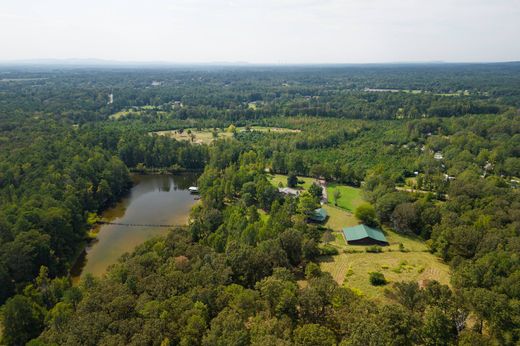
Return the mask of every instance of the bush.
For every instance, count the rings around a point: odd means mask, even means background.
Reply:
[[[313,262],[309,262],[306,267],[305,270],[305,275],[306,279],[316,278],[321,276],[322,272],[320,268],[317,264]]]
[[[369,226],[373,227],[377,227],[378,223],[376,215],[376,211],[372,205],[368,203],[363,203],[365,204],[362,204],[356,209],[355,214],[356,218],[357,218],[363,223]]]
[[[379,253],[383,252],[382,247],[380,246],[375,245],[365,248],[365,251],[368,253]]]
[[[383,274],[379,272],[371,272],[369,278],[370,283],[374,286],[380,286],[388,284]]]
[[[320,248],[321,255],[328,256],[338,255],[338,250],[334,247],[328,244],[327,244]]]

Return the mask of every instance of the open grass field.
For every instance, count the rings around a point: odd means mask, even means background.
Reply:
[[[213,129],[204,129],[186,128],[181,134],[178,130],[174,130],[160,131],[154,133],[164,136],[168,136],[177,140],[183,141],[192,141],[191,136],[186,132],[190,131],[194,135],[193,140],[194,143],[203,144],[209,144],[215,140],[213,136]],[[276,133],[296,133],[301,131],[297,130],[285,128],[273,127],[253,126],[249,128],[252,131]],[[221,129],[217,129],[218,134],[217,139],[228,138],[233,138],[233,133],[225,131]],[[239,127],[235,129],[238,132],[243,132],[247,130],[246,127]]]
[[[200,130],[192,129],[186,129],[181,133],[176,130],[159,131],[155,133],[161,136],[167,136],[174,139],[181,141],[192,141],[191,133],[193,135],[193,143],[202,144],[209,144],[215,140],[212,129],[204,129]],[[229,132],[222,131],[218,131],[217,139],[228,138],[232,138],[233,134]],[[192,132],[188,135],[188,130]]]
[[[275,174],[271,175],[269,175],[268,178],[273,185],[277,187],[279,187],[280,182],[281,183],[283,187],[287,187],[287,175]],[[298,184],[298,187],[304,190],[306,190],[310,188],[312,184],[315,180],[314,178],[306,177],[302,177],[298,176],[298,181],[302,181],[303,183],[302,184]]]
[[[350,211],[354,212],[359,205],[363,203],[363,199],[361,196],[361,190],[362,189],[345,185],[340,185],[332,183],[327,185],[327,190],[329,202],[333,205],[335,204],[334,193],[336,189],[340,191],[341,195],[337,202],[337,206]]]
[[[421,240],[411,237],[406,237],[386,229],[386,236],[390,246],[384,248],[383,253],[367,253],[364,246],[348,246],[340,232],[333,232],[335,240],[330,243],[340,251],[340,255],[324,257],[320,260],[320,266],[322,270],[330,273],[339,284],[348,287],[365,296],[385,301],[384,291],[391,283],[401,281],[409,281],[436,280],[444,284],[449,284],[449,267],[427,251],[427,247]],[[372,286],[369,281],[369,272],[382,272],[389,283],[385,286]],[[406,252],[399,251],[399,243],[403,244]]]
[[[350,227],[359,224],[359,222],[355,216],[351,213],[337,207],[329,205],[324,205],[323,207],[327,212],[329,214],[324,226],[329,228],[335,231],[341,231],[343,227]]]
[[[109,116],[109,119],[117,120],[130,114],[138,115],[142,114],[138,111],[130,110],[123,110]]]

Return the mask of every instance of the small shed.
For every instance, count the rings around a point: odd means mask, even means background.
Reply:
[[[352,227],[347,227],[343,228],[343,234],[346,240],[349,245],[378,245],[385,246],[389,244],[386,238],[381,230],[374,228],[368,226],[363,224]]]
[[[320,222],[324,222],[326,219],[328,215],[326,210],[323,208],[317,208],[319,209],[315,209],[313,213],[309,218],[311,221]]]

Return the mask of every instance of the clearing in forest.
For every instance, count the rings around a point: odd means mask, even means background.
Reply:
[[[336,205],[334,195],[334,193],[337,189],[340,193],[340,196],[337,202],[337,206],[344,209],[354,212],[357,207],[364,202],[361,196],[361,189],[355,187],[344,185],[337,184],[333,183],[329,183],[327,186],[328,199],[330,204]]]
[[[170,130],[153,132],[156,134],[169,137],[181,141],[191,141],[198,144],[209,144],[217,139],[233,138],[233,133],[222,129],[216,129],[216,138],[214,135],[214,129],[210,128],[199,129],[193,128],[188,128],[181,130]],[[302,131],[293,129],[274,127],[252,126],[248,128],[244,127],[237,127],[235,132],[244,132],[249,131],[253,132],[257,131],[260,132],[279,133],[277,134],[286,133],[297,133]]]
[[[429,252],[426,244],[417,238],[404,236],[389,230],[384,231],[391,246],[383,247],[381,253],[372,253],[366,252],[367,246],[353,246],[346,243],[341,232],[333,232],[336,239],[328,243],[338,249],[339,254],[334,256],[325,256],[320,259],[320,266],[323,271],[330,273],[339,284],[352,289],[359,294],[364,296],[382,301],[387,301],[384,292],[392,283],[402,281],[416,281],[423,285],[427,280],[436,280],[443,284],[449,284],[450,275],[448,265],[444,264],[439,258]],[[389,283],[383,286],[372,286],[369,281],[370,272],[381,272]],[[402,252],[399,244],[403,244]]]

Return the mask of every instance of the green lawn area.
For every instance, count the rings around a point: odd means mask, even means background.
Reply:
[[[333,205],[335,201],[334,196],[334,192],[337,188],[340,192],[341,196],[338,200],[337,206],[348,210],[354,212],[359,205],[363,203],[363,199],[361,196],[361,189],[349,186],[331,183],[327,185],[327,190],[329,202]]]
[[[421,240],[411,237],[406,237],[386,229],[386,236],[391,245],[385,248],[383,253],[365,253],[365,246],[351,246],[347,245],[341,233],[334,231],[335,240],[330,244],[338,248],[340,254],[335,256],[321,258],[320,265],[322,270],[330,273],[339,284],[353,289],[363,295],[383,301],[388,300],[384,295],[384,290],[390,285],[382,286],[372,286],[369,282],[369,272],[382,272],[389,283],[401,281],[409,281],[436,280],[444,284],[449,284],[449,267],[432,254],[426,251],[427,247]],[[400,252],[398,243],[402,243],[409,252]],[[355,253],[344,253],[344,250],[350,251]]]
[[[326,221],[325,226],[335,231],[340,231],[344,227],[349,227],[357,225],[359,223],[355,216],[351,213],[342,209],[329,205],[324,205],[323,208],[328,212],[328,217]]]
[[[287,175],[274,174],[272,175],[268,175],[268,178],[273,185],[277,187],[279,187],[280,182],[281,183],[283,187],[287,187]],[[303,181],[303,184],[298,184],[298,187],[304,189],[302,190],[306,190],[311,187],[312,183],[316,180],[314,178],[306,177],[302,177],[298,176],[298,181]]]

